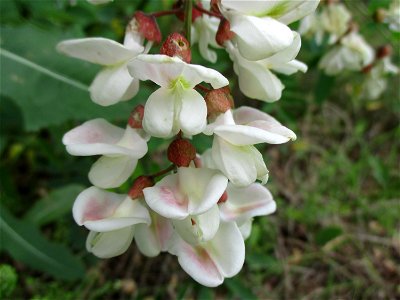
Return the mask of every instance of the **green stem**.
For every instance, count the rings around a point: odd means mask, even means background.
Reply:
[[[186,38],[188,41],[190,46],[191,42],[191,34],[192,16],[192,0],[185,0],[185,19],[184,17],[185,23],[185,28]]]

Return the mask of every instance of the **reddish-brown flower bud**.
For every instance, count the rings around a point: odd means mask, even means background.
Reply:
[[[210,116],[218,114],[223,113],[230,109],[234,107],[233,99],[232,94],[231,96],[229,85],[218,89],[214,89],[206,93],[204,98],[207,106],[207,114]]]
[[[365,74],[369,73],[372,69],[374,65],[372,64],[370,64],[366,66],[360,71]]]
[[[389,45],[385,45],[380,47],[379,47],[376,52],[376,57],[377,59],[381,59],[392,54],[392,47]]]
[[[379,8],[374,12],[373,17],[374,21],[378,23],[383,23],[386,17],[387,12],[386,11],[385,9]]]
[[[188,140],[179,138],[175,140],[169,145],[167,152],[168,159],[177,166],[180,167],[188,167],[191,161],[195,159],[196,157],[196,150],[195,148]]]
[[[142,127],[142,122],[144,115],[144,106],[140,104],[135,107],[130,114],[128,121],[129,126],[132,128],[140,129],[144,127]]]
[[[219,7],[219,4],[220,0],[211,0],[210,5],[210,10],[215,13],[220,14],[221,14]]]
[[[230,22],[226,19],[222,19],[220,22],[216,35],[216,41],[220,46],[224,46],[224,43],[229,40],[231,40],[234,36],[234,31],[233,33],[230,29]]]
[[[178,33],[171,33],[167,38],[162,45],[160,51],[161,54],[167,55],[173,57],[175,56],[180,58],[184,61],[188,63],[190,63],[191,59],[191,54],[190,45],[186,38],[182,35]]]
[[[154,186],[154,181],[151,177],[147,176],[140,176],[136,178],[128,194],[130,198],[135,199],[137,199],[143,197],[143,189]]]
[[[228,196],[227,191],[224,191],[224,192],[221,196],[218,202],[217,203],[217,204],[221,204],[226,202],[228,200]]]
[[[138,30],[141,35],[146,39],[157,43],[161,42],[162,36],[156,20],[154,16],[151,16],[146,14],[141,11],[137,11],[134,15],[134,17],[136,20],[138,26]]]

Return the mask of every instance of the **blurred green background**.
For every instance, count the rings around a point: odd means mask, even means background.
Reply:
[[[106,260],[100,260],[87,253],[84,245],[87,231],[73,223],[71,208],[77,194],[90,184],[86,176],[94,157],[73,157],[67,154],[61,142],[62,134],[90,118],[103,117],[119,125],[124,126],[133,106],[144,102],[156,86],[143,82],[139,94],[131,101],[104,108],[92,103],[86,90],[99,67],[60,55],[55,50],[55,45],[63,39],[90,36],[102,36],[122,41],[125,26],[135,10],[154,11],[169,8],[171,1],[115,1],[111,4],[98,7],[83,1],[47,0],[0,0],[1,32],[0,176],[1,180],[0,259],[0,299],[226,299],[400,299],[400,221],[400,183],[399,76],[391,78],[389,88],[379,100],[368,101],[355,96],[365,74],[352,72],[335,78],[324,75],[315,67],[328,45],[317,46],[304,38],[299,58],[309,65],[309,73],[282,78],[286,87],[280,102],[269,104],[245,99],[237,89],[237,81],[227,54],[219,50],[219,62],[213,65],[202,60],[195,46],[192,62],[215,68],[229,78],[237,105],[253,105],[271,114],[298,134],[297,142],[277,146],[269,145],[261,148],[270,171],[270,181],[267,185],[275,197],[279,208],[275,214],[255,219],[252,235],[246,242],[246,261],[242,272],[216,289],[201,287],[182,271],[174,257],[167,254],[149,259],[140,254],[134,243],[124,255]],[[390,43],[394,48],[394,61],[399,65],[399,36],[390,32],[386,25],[374,23],[371,16],[377,7],[387,7],[388,0],[345,1],[367,40],[375,47]],[[169,142],[153,138],[149,145],[149,154],[141,162],[131,179],[117,191],[126,192],[135,175],[156,171],[168,164],[164,154]],[[183,25],[173,17],[162,17],[159,23],[165,35]],[[200,153],[212,145],[208,136],[195,137],[195,146]]]

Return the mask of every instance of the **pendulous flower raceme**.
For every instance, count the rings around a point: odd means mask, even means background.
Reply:
[[[301,47],[300,35],[287,26],[305,17],[316,9],[319,0],[236,1],[224,0],[203,1],[179,0],[170,10],[151,13],[136,12],[127,26],[123,44],[100,37],[69,40],[59,43],[57,49],[64,54],[104,66],[91,85],[89,94],[95,103],[106,106],[129,100],[137,94],[140,80],[155,83],[153,92],[145,102],[133,108],[123,129],[101,119],[88,121],[66,133],[63,140],[69,154],[81,156],[101,155],[89,171],[89,179],[93,186],[83,191],[76,199],[73,208],[73,215],[76,222],[90,230],[86,245],[88,251],[101,258],[115,257],[126,251],[133,240],[142,254],[151,257],[165,251],[177,257],[178,262],[191,277],[202,285],[213,287],[223,284],[224,278],[235,276],[241,269],[245,259],[245,239],[250,235],[254,217],[269,215],[277,209],[270,191],[265,186],[269,173],[261,151],[254,145],[265,144],[282,144],[296,139],[295,133],[264,112],[248,106],[235,107],[228,79],[216,70],[191,62],[191,47],[196,43],[202,56],[211,63],[218,60],[217,53],[209,47],[223,48],[228,52],[239,81],[239,88],[247,97],[269,102],[280,100],[284,86],[273,72],[290,75],[298,71],[306,72],[307,66],[295,59]],[[151,137],[170,139],[170,144],[164,156],[173,164],[153,174],[144,174],[130,181],[139,160],[144,158],[148,150],[147,143]],[[174,15],[183,22],[182,32],[172,32],[163,41],[156,19],[166,15]],[[212,147],[200,155],[190,140],[201,134],[214,137]],[[105,190],[119,187],[127,181],[131,183],[131,188],[123,194]],[[90,0],[94,4],[105,4],[105,0]],[[160,48],[154,46],[162,40]]]

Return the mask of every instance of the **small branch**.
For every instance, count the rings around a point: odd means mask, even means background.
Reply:
[[[168,15],[172,15],[176,14],[180,12],[182,12],[183,8],[176,8],[178,9],[166,10],[153,13],[151,13],[151,16],[155,17],[155,18],[164,16]]]
[[[150,175],[148,176],[153,178],[161,176],[166,174],[174,170],[175,169],[175,165],[173,164],[167,168],[156,173],[152,175]]]
[[[220,14],[209,11],[200,6],[196,4],[195,3],[195,8],[201,12],[210,16],[211,16],[221,19],[224,17]]]

